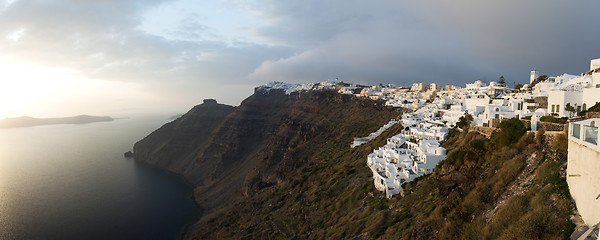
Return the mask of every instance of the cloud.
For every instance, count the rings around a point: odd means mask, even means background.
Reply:
[[[284,47],[270,47],[256,43],[238,42],[232,43],[215,40],[203,40],[200,35],[211,35],[211,28],[203,25],[200,17],[192,15],[184,19],[172,31],[183,38],[176,40],[149,34],[140,29],[145,11],[174,1],[33,1],[16,1],[0,14],[0,29],[7,29],[6,38],[0,40],[1,62],[24,62],[49,67],[64,68],[77,70],[81,77],[110,81],[117,81],[140,84],[147,90],[167,98],[191,101],[199,101],[204,97],[217,97],[231,104],[235,104],[242,100],[239,94],[231,94],[229,90],[232,85],[247,84],[245,76],[269,56],[287,54]]]
[[[251,92],[253,86],[275,80],[294,82],[314,82],[338,77],[342,80],[352,82],[409,84],[413,82],[435,82],[462,86],[479,78],[492,82],[504,75],[509,83],[528,81],[528,70],[535,67],[544,74],[579,73],[587,70],[589,59],[600,57],[599,33],[595,29],[600,17],[597,13],[600,2],[583,0],[566,2],[557,0],[493,1],[462,0],[458,1],[335,1],[301,0],[279,1],[274,0],[254,1],[225,0],[212,3],[195,3],[188,9],[183,9],[168,33],[176,38],[152,34],[143,30],[145,13],[157,8],[183,3],[175,0],[117,0],[95,1],[62,0],[58,1],[30,0],[12,2],[0,9],[0,62],[20,62],[76,70],[83,78],[139,84],[147,91],[163,98],[195,103],[206,97],[222,99],[235,105]],[[204,15],[215,4],[228,11],[226,17],[211,19]],[[235,24],[230,21],[247,21],[252,24]],[[235,18],[236,13],[243,13],[244,17]],[[228,29],[220,29],[220,23]]]
[[[488,81],[495,81],[501,75],[505,75],[509,82],[526,82],[529,69],[535,67],[550,75],[566,72],[579,73],[586,70],[588,60],[599,57],[600,45],[596,43],[600,33],[592,30],[600,19],[596,13],[600,6],[599,2],[589,1],[566,2],[562,1],[486,1],[466,0],[462,1],[378,1],[374,2],[354,1],[337,2],[333,1],[270,1],[266,17],[271,19],[272,25],[257,32],[277,41],[300,47],[296,53],[285,58],[266,61],[251,74],[253,78],[300,79],[306,81],[340,75],[373,83],[380,81],[453,83],[459,85],[481,78]]]

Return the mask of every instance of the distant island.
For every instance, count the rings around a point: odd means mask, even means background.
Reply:
[[[65,124],[84,124],[96,122],[105,122],[115,120],[111,117],[107,116],[99,116],[79,115],[79,116],[56,118],[35,118],[26,116],[13,118],[7,118],[0,120],[0,128],[18,128],[36,126],[42,125]]]

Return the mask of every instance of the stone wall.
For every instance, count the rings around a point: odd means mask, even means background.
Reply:
[[[520,119],[520,120],[524,125],[526,129],[530,130],[531,128],[531,122],[530,120]],[[539,128],[539,123],[538,125],[538,130]]]
[[[551,123],[545,122],[538,122],[538,129],[543,129],[546,131],[564,131],[567,127],[568,129],[568,124]]]
[[[593,118],[600,118],[600,112],[587,112],[585,116],[586,119]]]
[[[537,103],[537,107],[535,108],[547,108],[548,106],[548,98],[547,96],[543,96],[541,97],[536,97],[534,98],[534,102]]]
[[[500,130],[498,129],[500,128],[485,127],[481,127],[473,126],[469,128],[469,132],[473,132],[471,131],[477,132],[487,137],[488,138],[490,138],[493,133]],[[546,144],[550,144],[554,141],[553,140],[557,135],[565,133],[564,129],[559,129],[561,130],[545,130],[545,140]],[[524,122],[524,123],[527,127],[529,123]],[[551,129],[556,126],[551,126],[553,127],[549,127],[547,128]],[[538,121],[538,129],[540,129],[540,126]],[[523,121],[529,121],[527,120],[520,120]],[[534,133],[536,133],[532,131],[528,131]],[[564,124],[567,126],[569,125]]]
[[[558,137],[560,135],[566,133],[562,131],[554,131],[552,132],[545,132],[544,137],[544,144],[546,144],[548,146],[553,146],[555,140],[554,139]]]
[[[492,119],[492,126],[490,127],[495,128],[499,127],[500,121],[500,119]]]
[[[537,129],[543,129],[546,131],[564,131],[567,127],[568,129],[568,124],[564,124],[554,123],[544,122],[538,121],[537,124]],[[521,120],[527,129],[531,129],[531,121],[529,120],[521,119]]]
[[[472,126],[469,128],[469,132],[473,132],[471,131],[477,132],[487,137],[488,138],[490,138],[493,133],[498,130],[499,130],[498,128],[482,127]]]

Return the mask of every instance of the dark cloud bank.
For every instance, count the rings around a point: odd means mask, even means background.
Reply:
[[[173,40],[148,34],[140,29],[143,12],[170,1],[88,1],[64,0],[60,1],[23,0],[15,2],[0,13],[0,28],[5,36],[19,29],[25,29],[22,38],[17,42],[6,39],[0,39],[1,61],[26,61],[47,66],[80,69],[83,76],[106,80],[142,83],[148,91],[175,96],[194,101],[207,97],[214,97],[236,104],[252,91],[252,86],[271,81],[302,82],[314,82],[338,77],[347,82],[409,84],[413,82],[435,82],[462,86],[477,79],[494,81],[503,74],[508,82],[525,83],[528,79],[528,72],[535,67],[544,74],[555,75],[566,72],[576,74],[587,70],[589,59],[600,58],[599,32],[595,31],[600,20],[600,2],[587,0],[573,1],[545,0],[509,1],[357,1],[261,1],[251,5],[250,10],[266,24],[247,31],[263,42],[230,42],[215,40],[202,40],[202,34],[212,35],[202,22],[202,18],[189,18],[173,31],[200,40]]]

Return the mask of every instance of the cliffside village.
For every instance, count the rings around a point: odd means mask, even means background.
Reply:
[[[497,127],[502,120],[513,118],[530,120],[529,130],[536,131],[542,117],[550,115],[559,118],[564,117],[569,118],[569,155],[568,182],[574,199],[585,221],[591,226],[600,221],[600,152],[598,141],[598,125],[600,118],[593,118],[578,122],[577,117],[580,112],[584,111],[600,102],[600,59],[592,59],[590,63],[590,71],[577,75],[564,74],[553,77],[548,77],[532,70],[529,77],[529,83],[517,88],[509,88],[501,77],[498,82],[483,83],[480,79],[468,84],[463,88],[457,86],[421,83],[415,83],[409,88],[388,85],[364,86],[353,84],[323,82],[314,84],[287,84],[276,82],[257,88],[257,90],[284,89],[288,94],[295,91],[323,89],[334,89],[341,94],[349,94],[372,99],[391,107],[402,108],[404,112],[400,120],[393,120],[368,136],[356,138],[350,147],[359,146],[380,135],[383,131],[400,122],[404,128],[401,133],[388,139],[386,145],[375,150],[367,158],[367,164],[373,173],[374,184],[377,189],[385,192],[387,197],[402,193],[402,184],[432,171],[438,163],[446,157],[446,151],[439,143],[446,138],[450,128],[454,128],[461,117],[472,115],[472,126],[487,127]]]

